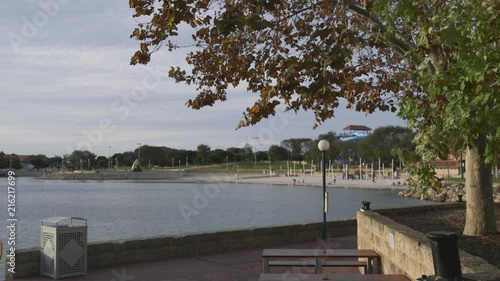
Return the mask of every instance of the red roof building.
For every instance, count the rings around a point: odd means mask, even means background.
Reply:
[[[372,129],[366,126],[362,125],[350,125],[346,127],[342,130],[355,131],[371,131]]]

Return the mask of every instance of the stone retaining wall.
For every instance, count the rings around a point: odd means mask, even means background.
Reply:
[[[403,274],[407,276],[412,280],[415,280],[423,275],[435,275],[434,270],[430,240],[422,233],[400,224],[382,215],[388,212],[397,212],[401,213],[440,208],[455,208],[458,204],[444,204],[436,205],[382,210],[361,212],[357,211],[357,243],[359,249],[372,249],[381,255],[382,272],[385,274]],[[462,265],[462,270],[464,277],[470,278],[476,280],[492,280],[500,276],[500,269],[477,257],[460,250],[459,252]]]
[[[245,249],[269,247],[314,240],[321,236],[321,223],[311,223],[313,224],[292,225],[239,230],[197,234],[181,236],[167,236],[138,239],[123,240],[88,243],[88,268],[136,263],[183,257],[226,252]],[[6,266],[7,280],[40,275],[40,251],[38,247],[33,249],[20,250],[16,252],[16,262],[15,275],[8,272],[9,265]],[[356,234],[356,219],[327,222],[328,236],[335,237]]]

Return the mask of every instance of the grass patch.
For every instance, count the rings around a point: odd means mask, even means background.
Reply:
[[[463,178],[445,178],[444,182],[460,183],[465,183],[465,178],[461,179]],[[498,178],[493,178],[493,183],[500,183],[500,179]]]

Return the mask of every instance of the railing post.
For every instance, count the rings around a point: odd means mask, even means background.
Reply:
[[[462,276],[461,265],[457,243],[457,234],[453,232],[434,231],[427,233],[427,237],[431,240],[431,245],[434,267],[436,276],[442,278],[447,281],[455,281],[462,280]]]

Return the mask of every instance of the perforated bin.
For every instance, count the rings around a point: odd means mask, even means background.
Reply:
[[[41,225],[41,275],[51,277],[55,279],[84,275],[87,273],[87,220],[82,218],[74,217],[53,217],[42,220]]]

